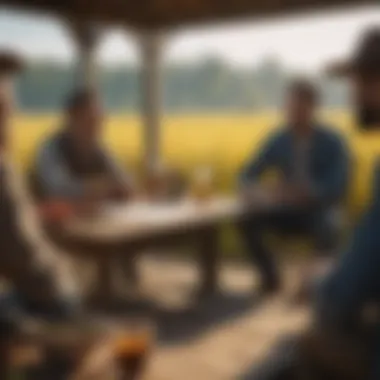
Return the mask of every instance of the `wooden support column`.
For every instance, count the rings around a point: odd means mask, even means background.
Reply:
[[[161,68],[162,42],[162,35],[157,32],[147,32],[139,36],[141,59],[142,110],[144,133],[144,147],[145,151],[144,164],[148,174],[153,172],[160,162],[160,147],[161,143],[160,138],[162,103],[162,72]]]
[[[100,32],[99,28],[95,24],[80,22],[70,22],[69,25],[71,33],[77,49],[78,60],[77,61],[77,73],[76,82],[78,86],[92,88],[96,87],[96,80],[97,76],[95,59],[96,49],[98,44]]]

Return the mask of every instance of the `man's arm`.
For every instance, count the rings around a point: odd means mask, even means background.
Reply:
[[[125,169],[117,162],[115,158],[110,155],[107,151],[103,151],[104,158],[106,165],[107,170],[110,177],[111,185],[119,195],[124,198],[128,198],[132,196],[135,191],[136,186],[134,180],[131,175],[129,175]]]
[[[279,139],[278,134],[274,134],[276,135],[271,136],[266,143],[262,148],[257,156],[246,163],[240,173],[239,180],[239,184],[242,188],[257,180],[264,171],[269,167],[274,164],[278,143],[279,145]]]
[[[380,215],[379,210],[371,210],[365,217],[355,232],[353,241],[350,248],[341,258],[333,271],[321,287],[318,299],[316,313],[317,319],[322,325],[346,332],[352,332],[354,328],[359,325],[361,314],[365,305],[375,297],[378,290],[380,275],[380,257],[378,253],[380,248],[380,239],[379,235],[380,225]]]

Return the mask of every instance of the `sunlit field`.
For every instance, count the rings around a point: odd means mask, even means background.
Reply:
[[[224,192],[233,190],[237,172],[244,160],[256,153],[261,144],[278,123],[278,117],[271,113],[251,115],[193,115],[169,116],[164,119],[161,138],[162,156],[166,163],[188,175],[199,165],[208,165],[214,168],[218,190]],[[353,174],[348,201],[350,213],[357,214],[368,201],[370,193],[371,173],[375,158],[380,155],[380,134],[373,133],[364,135],[355,130],[350,116],[344,112],[330,112],[322,116],[345,136],[353,153]],[[143,155],[143,137],[140,119],[134,116],[112,116],[108,121],[104,140],[125,166],[138,175]],[[22,169],[27,170],[33,163],[34,152],[39,142],[60,125],[59,117],[52,115],[21,115],[16,118],[13,139],[13,152]]]

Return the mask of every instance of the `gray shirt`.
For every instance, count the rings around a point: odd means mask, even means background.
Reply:
[[[62,151],[59,141],[60,135],[56,135],[44,143],[39,152],[37,158],[35,172],[35,179],[40,192],[47,198],[65,198],[74,199],[83,197],[85,195],[86,183],[86,176],[81,174],[76,176],[71,169]],[[109,154],[103,147],[98,147],[101,154],[105,173],[109,182],[122,187],[131,188],[133,185],[133,180]]]

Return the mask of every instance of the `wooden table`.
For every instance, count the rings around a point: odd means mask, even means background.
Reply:
[[[72,219],[59,229],[54,231],[54,239],[75,253],[81,253],[97,263],[97,296],[108,298],[116,292],[114,281],[115,266],[123,262],[124,273],[127,278],[135,281],[137,276],[134,266],[137,255],[145,249],[191,243],[197,247],[199,267],[201,275],[201,283],[200,290],[202,294],[213,292],[217,285],[218,261],[218,231],[221,224],[227,221],[234,221],[243,215],[246,211],[247,206],[236,198],[218,197],[203,202],[192,200],[185,200],[174,203],[161,204],[131,203],[126,205],[110,206],[104,207],[96,216],[89,218]]]

